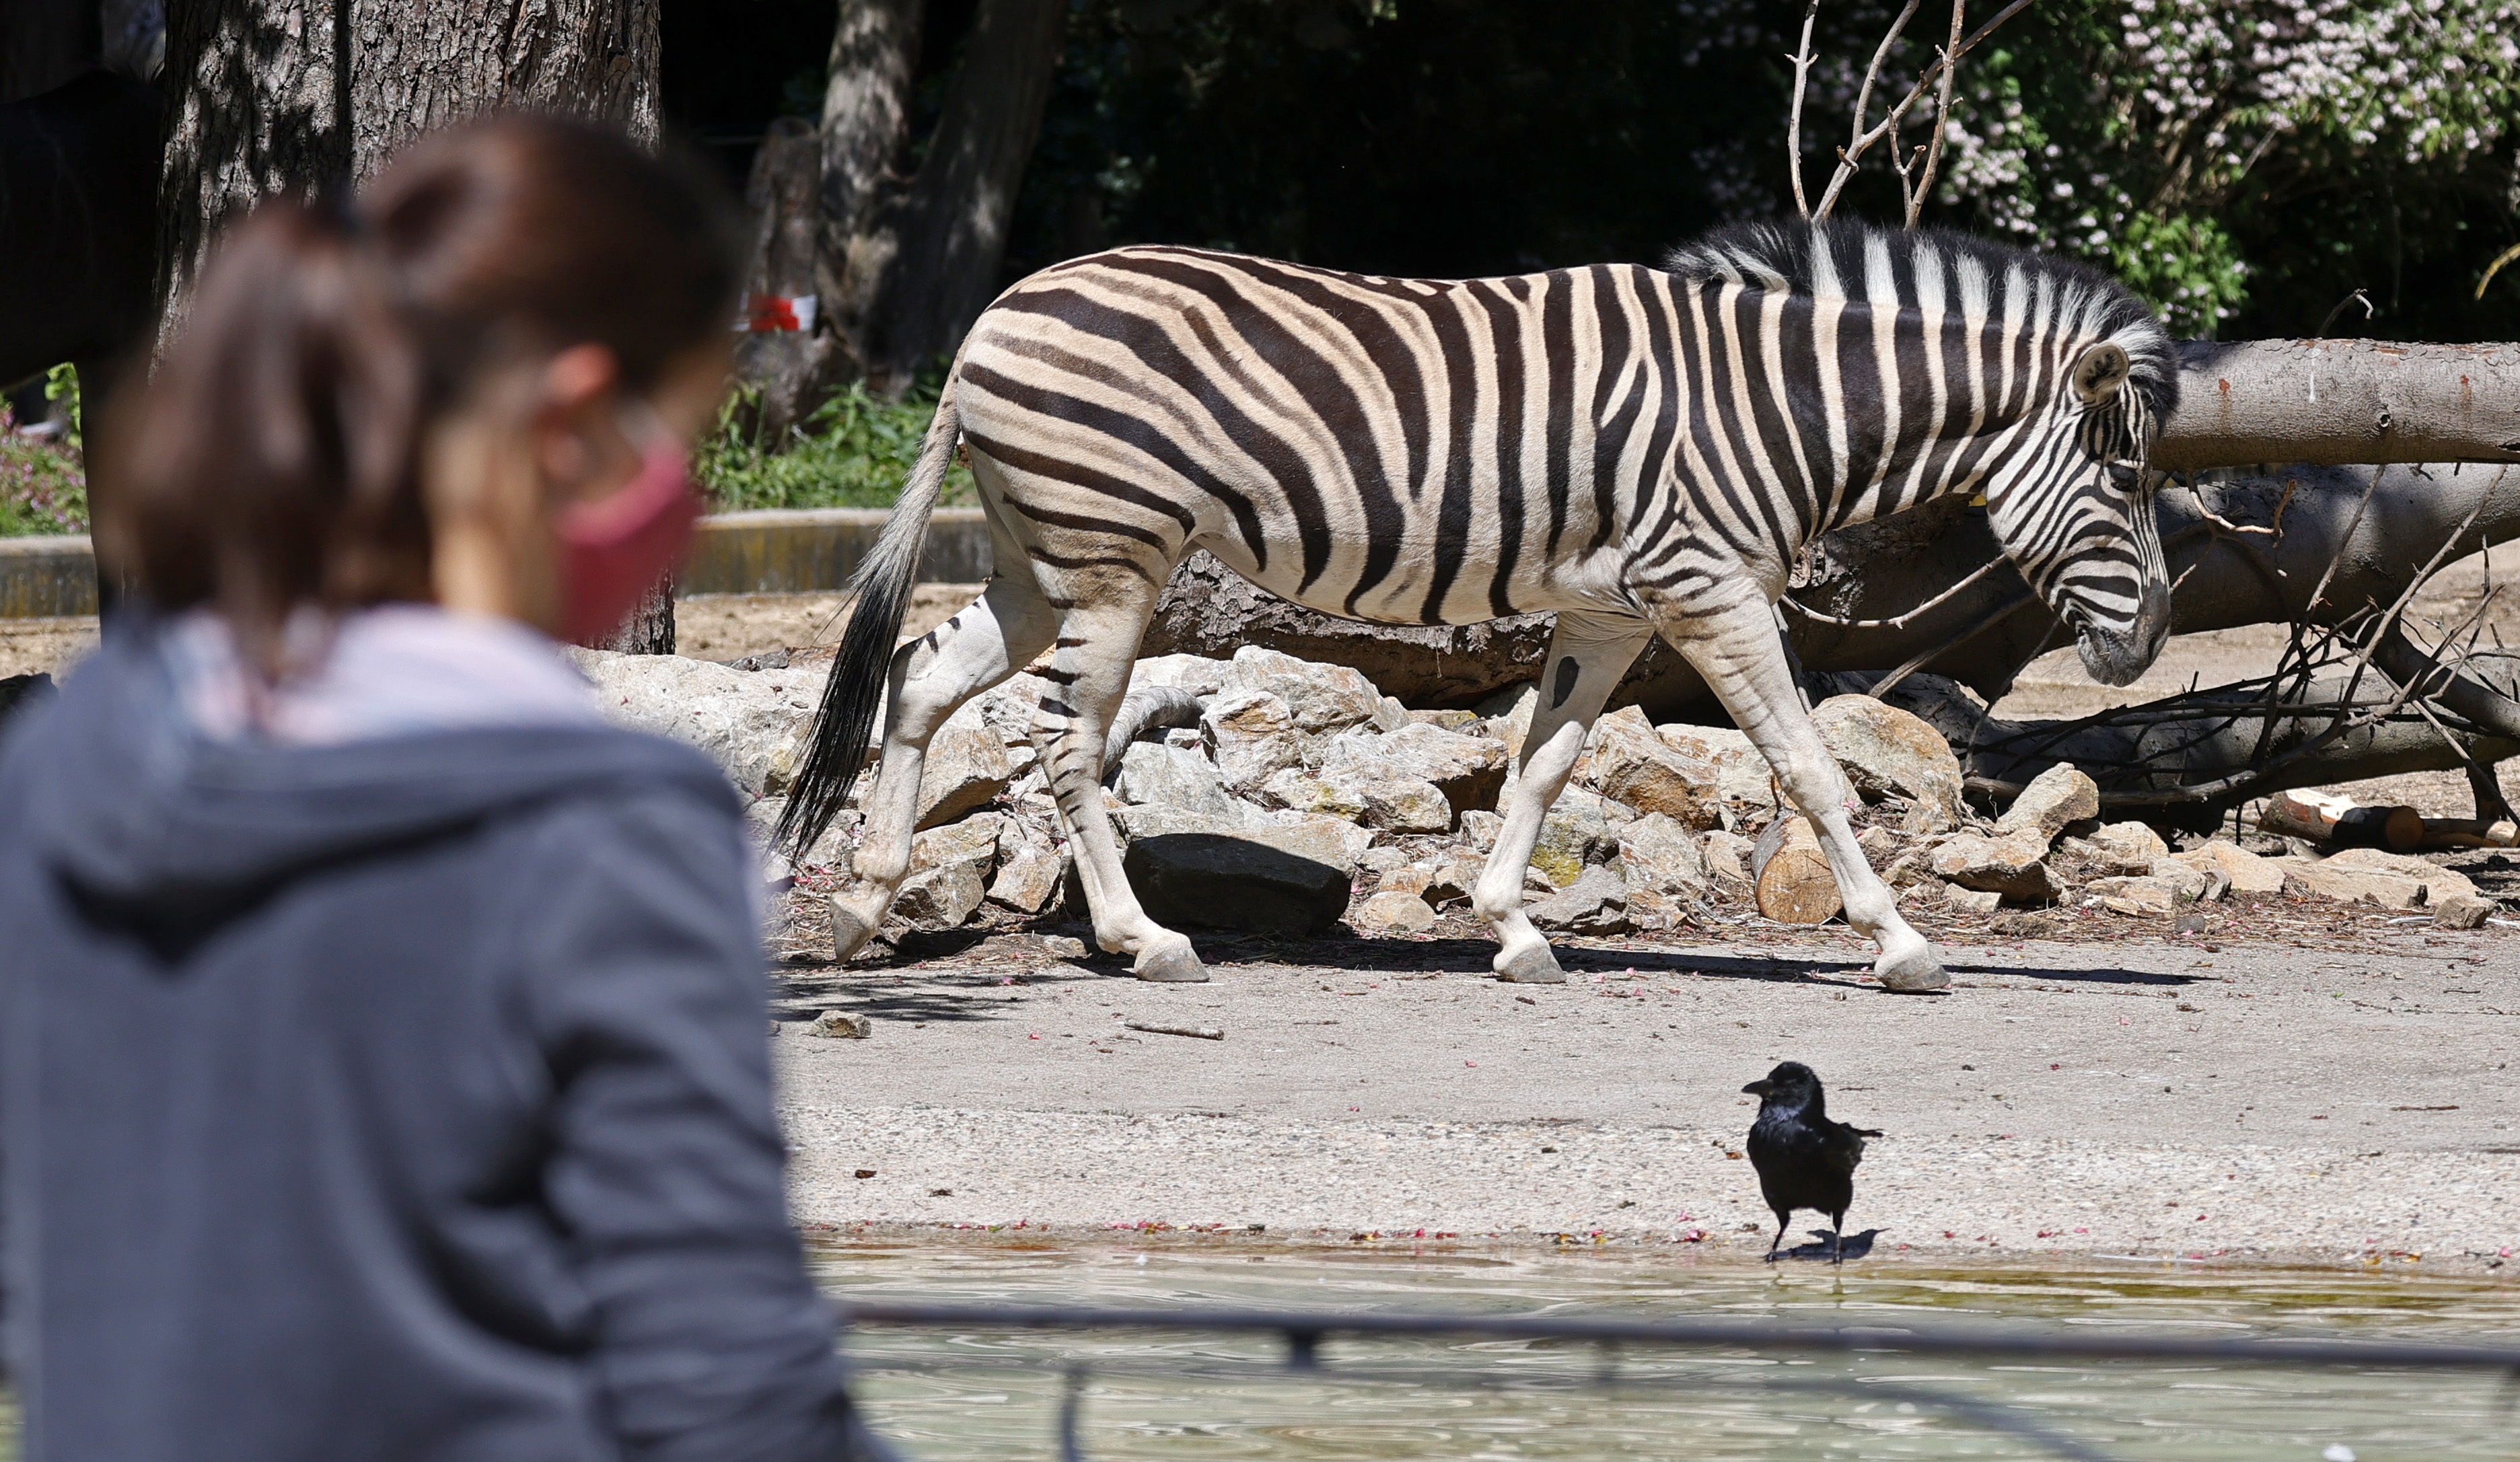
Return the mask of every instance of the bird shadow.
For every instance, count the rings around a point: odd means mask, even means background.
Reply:
[[[1834,1258],[1853,1260],[1868,1257],[1879,1229],[1868,1229],[1856,1234],[1844,1236],[1842,1248],[1832,1248],[1833,1231],[1826,1228],[1808,1230],[1814,1237],[1814,1242],[1779,1251],[1771,1257],[1774,1261],[1794,1260],[1826,1262]]]

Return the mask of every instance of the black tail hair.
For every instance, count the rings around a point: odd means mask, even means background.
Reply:
[[[809,733],[807,759],[792,787],[772,842],[790,861],[800,860],[822,836],[845,804],[865,760],[878,709],[882,706],[891,658],[908,606],[929,520],[960,435],[954,377],[948,377],[918,460],[882,534],[847,583],[854,606]]]

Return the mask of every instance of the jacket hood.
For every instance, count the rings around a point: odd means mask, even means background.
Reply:
[[[49,703],[19,718],[0,747],[0,808],[15,808],[13,838],[95,914],[114,922],[217,924],[303,872],[454,833],[531,804],[606,790],[672,791],[736,807],[735,793],[710,761],[674,742],[604,726],[526,727],[445,731],[322,747],[207,739],[184,716],[172,673],[145,627],[112,635]]]

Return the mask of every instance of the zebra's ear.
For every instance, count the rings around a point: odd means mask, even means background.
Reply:
[[[2111,399],[2125,384],[2131,372],[2130,358],[2124,348],[2113,342],[2103,341],[2088,349],[2076,363],[2072,372],[2072,385],[2079,398],[2088,406],[2098,406]]]

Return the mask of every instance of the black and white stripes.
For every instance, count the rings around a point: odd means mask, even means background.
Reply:
[[[964,344],[910,488],[870,563],[782,842],[805,847],[838,807],[862,759],[887,655],[893,713],[858,865],[862,891],[834,902],[843,954],[879,920],[907,863],[911,809],[926,735],[964,698],[1049,651],[1035,731],[1105,948],[1135,951],[1148,978],[1195,977],[1187,941],[1146,919],[1126,888],[1097,782],[1106,725],[1159,589],[1182,556],[1202,546],[1265,588],[1326,612],[1394,623],[1467,623],[1534,609],[1558,611],[1550,684],[1476,907],[1499,928],[1508,978],[1554,979],[1555,963],[1519,910],[1522,865],[1592,720],[1645,639],[1659,632],[1696,667],[1817,821],[1855,923],[1882,942],[1882,979],[1925,989],[1943,978],[1926,945],[1899,918],[1836,808],[1836,772],[1803,712],[1770,617],[1793,558],[1815,535],[1954,493],[1983,494],[1997,536],[2032,587],[2074,628],[2092,674],[2122,684],[2150,663],[2169,623],[2162,556],[2139,467],[2177,390],[2171,346],[2149,313],[2114,283],[2078,267],[1955,236],[1800,224],[1730,230],[1676,252],[1662,269],[1614,264],[1471,282],[1383,279],[1181,247],[1128,247],[1067,262],[1016,284],[984,313]],[[957,436],[969,447],[1000,563],[987,597],[938,635],[890,650],[925,519]]]

